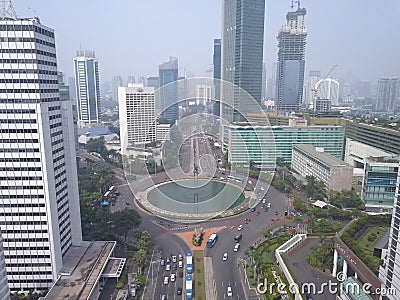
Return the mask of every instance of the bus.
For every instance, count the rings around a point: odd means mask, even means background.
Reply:
[[[192,276],[187,276],[186,279],[186,284],[185,288],[186,292],[186,299],[192,299],[193,297],[193,283]]]
[[[207,246],[208,248],[212,248],[216,242],[218,238],[218,237],[217,233],[213,233],[210,237],[207,242]]]
[[[112,196],[111,192],[109,191],[107,191],[103,196],[103,200],[109,200]]]
[[[115,190],[115,186],[111,186],[108,191],[110,191],[110,193],[113,193]]]
[[[189,252],[187,253],[186,262],[186,269],[188,274],[192,274],[193,268],[193,257],[191,252]]]
[[[238,177],[231,176],[227,176],[227,180],[231,181],[235,181],[239,183],[243,183],[243,179]]]

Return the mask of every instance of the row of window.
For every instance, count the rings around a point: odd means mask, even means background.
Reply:
[[[0,37],[0,42],[12,42],[32,42],[43,45],[55,48],[55,44],[41,39],[29,37]]]
[[[49,37],[54,38],[54,33],[41,27],[34,25],[24,25],[12,24],[8,24],[6,25],[0,25],[0,31],[33,31]]]
[[[37,120],[35,119],[0,119],[0,123],[5,124],[36,124],[37,122]]]
[[[22,84],[58,84],[58,80],[54,80],[38,79],[33,79],[19,78],[15,78],[13,79],[10,78],[6,79],[2,79],[2,83]]]
[[[49,116],[49,120],[53,120],[56,119],[61,118],[61,114],[55,114],[57,115],[53,115]]]
[[[46,216],[46,213],[44,212],[1,212],[0,215],[3,217],[11,216],[12,217],[23,216],[21,217],[30,216]]]
[[[14,99],[16,98],[8,99],[0,99],[0,103],[11,104],[29,103],[33,104],[42,103],[55,102],[59,101],[59,98],[57,97],[46,97],[48,98],[32,99]]]
[[[39,131],[36,129],[3,129],[5,128],[1,129],[0,127],[0,133],[36,133]]]
[[[43,186],[0,186],[0,190],[30,190],[39,189],[43,189]]]
[[[62,131],[61,130],[56,132],[51,133],[51,136],[52,138],[57,136],[62,135]]]
[[[0,139],[0,143],[37,143],[40,141],[37,139]]]
[[[57,127],[61,127],[62,125],[62,123],[60,122],[53,124],[50,125],[50,129],[53,129]]]
[[[2,230],[2,234],[29,234],[38,233],[43,234],[48,233],[48,230],[39,229],[35,230],[31,229],[32,230],[21,230],[15,229],[17,230]]]
[[[0,171],[41,171],[41,167],[0,167]],[[1,195],[0,198],[2,197]]]
[[[37,254],[33,255],[26,255],[20,254],[22,255],[7,255],[7,259],[30,259],[35,258],[33,259],[38,259],[43,258],[41,259],[50,258],[50,255],[41,255]]]
[[[52,107],[48,107],[48,111],[51,112],[49,111],[59,110],[62,108],[59,106],[50,106]]]
[[[0,153],[34,153],[38,153],[40,150],[37,148],[0,148]]]
[[[14,226],[33,225],[47,225],[47,222],[45,221],[32,221],[24,220],[18,221],[12,220],[14,221],[0,221],[0,227],[1,225]]]
[[[0,49],[0,53],[8,53],[6,54],[13,53],[28,53],[37,54],[50,57],[56,58],[56,54],[55,53],[51,53],[49,52],[36,49],[24,49],[26,48],[20,49],[22,48],[14,49],[10,49],[4,48],[6,49]]]
[[[62,138],[60,139],[55,141],[50,144],[53,146],[54,146],[58,144],[63,143],[63,139]]]
[[[30,262],[28,263],[13,263],[7,264],[6,262],[6,266],[10,268],[15,267],[26,268],[43,267],[51,267],[51,263],[47,263],[43,262],[39,263]]]
[[[60,91],[57,89],[16,89],[10,88],[12,89],[0,89],[0,93],[57,93]]]
[[[32,114],[36,113],[35,109],[0,109],[0,114],[10,114],[14,113],[21,114]]]
[[[57,63],[55,62],[48,61],[44,60],[32,59],[0,59],[0,63],[11,63],[24,64],[22,63],[29,64],[40,64],[52,66],[57,66]]]
[[[65,167],[65,162],[63,162],[63,163],[59,165],[54,168],[54,172],[58,171],[60,168]]]
[[[17,158],[0,158],[0,162],[40,162],[40,158],[31,158],[23,157],[19,157]]]
[[[63,159],[64,157],[64,155],[62,155],[54,159],[53,160],[53,164],[54,164],[59,161]]]
[[[43,203],[6,203],[0,203],[0,208],[31,208],[36,207],[34,208],[41,207],[45,207],[45,204]],[[42,195],[33,195],[36,196],[41,196],[45,197]],[[5,197],[0,197],[3,198]]]
[[[44,70],[34,69],[1,69],[0,72],[0,74],[4,73],[9,74],[35,74],[52,75],[57,75],[57,71]]]
[[[7,275],[11,276],[12,275],[44,275],[51,275],[52,273],[52,271],[22,271],[18,272],[11,271],[7,271]]]
[[[55,176],[55,180],[59,179],[60,177],[66,174],[66,170],[64,170]]]
[[[43,179],[42,176],[24,176],[8,177],[10,176],[6,177],[1,177],[0,175],[0,180],[41,180]]]

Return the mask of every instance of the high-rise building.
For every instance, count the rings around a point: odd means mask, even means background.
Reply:
[[[264,100],[266,99],[267,81],[267,72],[266,63],[263,63],[262,76],[262,90],[261,99]]]
[[[121,149],[122,155],[127,155],[129,148],[143,147],[144,145],[155,141],[155,127],[156,123],[155,112],[155,91],[153,87],[145,87],[141,84],[132,84],[128,87],[118,87],[119,99],[120,136],[121,142]]]
[[[230,83],[235,86],[230,86],[224,83],[221,87],[222,90],[221,99],[225,105],[221,106],[221,112],[228,121],[240,121],[244,118],[239,114],[247,110],[252,100],[241,92],[239,88],[247,92],[256,102],[261,103],[263,58],[264,32],[265,0],[223,0],[222,48],[222,80]]]
[[[8,280],[11,291],[44,290],[49,288],[59,275],[62,265],[62,258],[72,246],[80,243],[82,239],[74,136],[71,101],[60,101],[54,30],[41,24],[38,18],[7,18],[0,18],[0,59],[1,63],[0,74],[0,126],[1,130],[0,141],[0,221],[3,237],[3,244]]]
[[[178,74],[178,59],[175,57],[170,57],[169,61],[162,63],[159,67],[159,77],[160,93],[159,95],[161,112],[160,112],[163,118],[169,121],[174,121],[178,119],[178,90],[177,86]]]
[[[310,71],[306,82],[304,93],[303,103],[305,107],[309,107],[309,106],[314,104],[315,92],[315,86],[317,82],[321,79],[321,75],[320,71]]]
[[[275,99],[276,83],[276,68],[277,64],[275,61],[273,64],[272,62],[271,68],[269,73],[269,77],[267,81],[267,98],[270,99]]]
[[[376,103],[376,109],[379,111],[389,112],[393,112],[398,104],[400,92],[400,78],[381,78],[378,82],[377,90]]]
[[[3,239],[0,231],[0,300],[10,300],[10,292],[7,279],[5,258],[3,247]]]
[[[213,112],[215,116],[220,116],[220,107],[221,87],[220,81],[221,79],[221,39],[214,39],[213,58],[213,74],[215,90],[215,100],[213,108]]]
[[[71,100],[70,97],[70,91],[69,86],[65,84],[64,79],[64,75],[62,72],[58,72],[58,84],[60,99],[62,101],[67,101]]]
[[[389,239],[388,245],[387,254],[384,264],[380,269],[380,278],[383,284],[382,288],[385,288],[388,292],[390,288],[391,290],[396,292],[400,290],[400,258],[399,260],[400,252],[400,238],[399,234],[400,228],[400,163],[398,169],[396,189],[394,199],[394,204],[392,203],[393,208],[392,213],[392,218]],[[387,293],[383,299],[390,300],[398,300],[398,293]]]
[[[287,24],[282,27],[278,34],[278,61],[277,72],[276,95],[276,105],[279,110],[298,110],[302,103],[305,65],[305,51],[307,31],[306,31],[304,23],[304,18],[306,14],[306,8],[300,8],[300,2],[298,1],[299,5],[296,11],[289,11],[286,16]]]
[[[334,79],[330,78],[325,78],[320,80],[315,84],[316,94],[316,98],[318,99],[325,100],[329,100],[333,106],[338,106],[339,104],[339,82]]]
[[[212,99],[212,88],[210,85],[202,84],[198,84],[196,87],[196,105],[200,105],[199,104],[206,106]]]
[[[121,76],[114,76],[112,80],[112,101],[117,102],[118,102],[118,87],[123,86],[124,86],[124,82]]]
[[[78,117],[78,126],[82,127],[99,122],[100,110],[100,93],[99,76],[98,61],[95,56],[95,52],[86,50],[84,51],[78,49],[74,58],[74,64],[76,88]]]
[[[147,82],[146,86],[148,87],[152,87],[156,90],[158,89],[160,85],[159,82],[159,77],[149,77],[147,78]]]

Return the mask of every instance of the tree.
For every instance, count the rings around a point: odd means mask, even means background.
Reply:
[[[141,274],[142,272],[142,270],[145,265],[147,255],[146,250],[142,249],[140,249],[134,254],[133,259],[134,261],[138,267],[138,273]]]

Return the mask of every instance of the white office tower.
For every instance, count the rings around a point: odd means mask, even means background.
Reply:
[[[326,78],[318,81],[315,85],[317,99],[326,100],[330,100],[331,105],[336,106],[340,105],[339,104],[339,82],[334,79],[330,78]]]
[[[0,17],[0,207],[0,226],[3,236],[3,244],[8,280],[11,291],[44,290],[50,288],[59,275],[62,264],[62,257],[72,245],[78,244],[82,241],[74,137],[71,101],[60,101],[57,74],[57,66],[54,31],[40,23],[38,18],[20,18]]]
[[[132,84],[127,87],[119,87],[118,90],[119,108],[120,128],[121,149],[122,155],[128,155],[129,149],[139,148],[143,148],[144,145],[155,141],[155,127],[156,123],[155,112],[155,91],[153,87],[144,87],[143,84]]]
[[[400,298],[399,297],[398,293],[400,290],[400,238],[399,234],[400,226],[400,164],[398,170],[396,191],[395,192],[394,205],[393,209],[390,233],[387,252],[387,257],[386,255],[384,266],[380,267],[379,272],[379,276],[383,284],[382,288],[389,290],[390,289],[397,292],[390,295],[386,295],[384,299],[396,300]]]
[[[98,62],[94,51],[82,50],[78,50],[74,59],[75,80],[77,101],[78,121],[78,127],[85,127],[94,124],[99,123],[100,107],[100,92],[99,77]]]
[[[4,254],[3,245],[3,239],[0,231],[0,300],[9,300],[10,298],[10,292],[7,280],[6,267]]]

